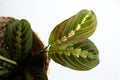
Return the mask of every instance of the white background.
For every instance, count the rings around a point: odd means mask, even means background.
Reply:
[[[89,71],[75,71],[57,64],[51,60],[49,68],[49,71],[48,76],[49,80],[120,80],[120,46],[120,23],[120,0],[58,0],[60,1],[56,0],[0,0],[0,16],[10,16],[14,17],[18,19],[22,19],[23,18],[28,20],[31,24],[32,28],[38,35],[45,44],[46,45],[48,45],[48,41],[49,35],[53,28],[62,21],[77,13],[78,12],[83,9],[87,9],[92,10],[96,13],[98,21],[98,24],[96,32],[90,38],[97,46],[99,50],[100,54],[100,64],[95,68]]]

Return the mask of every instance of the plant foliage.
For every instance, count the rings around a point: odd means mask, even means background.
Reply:
[[[11,53],[14,55],[11,55],[15,61],[22,61],[20,60],[25,61],[23,60],[27,58],[30,53],[32,48],[32,31],[30,25],[26,20],[22,19],[23,20],[17,20],[13,22],[7,27],[5,35],[5,38]]]
[[[98,51],[96,47],[93,42],[88,39],[94,32],[96,28],[97,22],[96,16],[94,12],[85,9],[81,11],[77,13],[77,14],[62,22],[54,28],[50,35],[49,40],[49,46],[50,44],[49,52],[49,56],[56,62],[64,66],[77,70],[89,70],[96,66],[99,62],[98,53]]]
[[[41,48],[38,48],[34,45],[33,47],[34,39],[36,39],[34,35],[30,25],[28,21],[24,19],[20,20],[16,20],[11,22],[6,28],[4,37],[5,39],[5,43],[7,43],[7,48],[4,49],[4,47],[0,47],[0,80],[48,80],[47,75],[45,71],[45,64],[44,62],[47,58],[45,54],[47,51],[49,56],[57,63],[69,68],[80,71],[84,71],[92,69],[98,65],[99,63],[99,52],[95,44],[89,39],[88,38],[95,32],[97,24],[97,21],[96,16],[94,12],[90,10],[83,9],[75,15],[65,20],[56,26],[52,31],[49,37],[48,44],[49,44],[49,48],[48,51],[47,50],[48,47],[41,49],[44,46],[38,46]],[[37,51],[33,51],[34,48]],[[37,44],[37,42],[34,43]]]
[[[24,19],[20,20],[16,20],[12,22],[7,26],[6,31],[4,36],[5,38],[6,44],[7,42],[8,49],[6,49],[0,48],[0,80],[2,79],[3,80],[48,80],[46,73],[42,66],[43,64],[39,61],[41,60],[40,58],[42,58],[41,53],[37,53],[37,54],[32,52],[33,38],[32,30],[30,25],[28,21]],[[39,58],[37,58],[38,56]]]

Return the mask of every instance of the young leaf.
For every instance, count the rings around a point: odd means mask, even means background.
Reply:
[[[8,25],[7,30],[6,28],[5,39],[8,45],[9,49],[12,53],[13,54],[11,54],[14,60],[17,61],[21,61],[25,60],[28,55],[30,54],[32,46],[32,31],[30,25],[28,21],[24,19],[20,20],[17,20]]]
[[[49,44],[51,45],[55,45],[56,48],[56,45],[60,47],[65,47],[65,48],[69,46],[71,46],[83,40],[88,38],[88,37],[92,35],[96,28],[97,22],[96,16],[93,11],[84,9],[85,10],[81,10],[80,12],[66,20],[62,22],[54,28],[50,35],[49,40]]]

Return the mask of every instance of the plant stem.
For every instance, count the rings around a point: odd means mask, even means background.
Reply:
[[[37,51],[37,53],[46,52],[48,52],[47,49],[49,46],[48,44],[48,46],[41,50]]]

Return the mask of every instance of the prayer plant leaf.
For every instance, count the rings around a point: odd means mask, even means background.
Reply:
[[[75,44],[74,45],[69,47],[65,49],[61,49],[57,48],[51,46],[49,49],[49,56],[56,62],[66,67],[68,67],[72,69],[77,70],[83,71],[92,69],[93,68],[99,64],[99,53],[94,43],[88,39],[86,39],[81,42],[79,42]]]
[[[64,66],[68,67],[72,69],[79,70],[83,71],[92,69],[93,68],[98,65],[99,62],[98,51],[94,43],[87,38],[89,37],[93,34],[95,30],[97,25],[97,21],[96,16],[94,12],[90,10],[83,9],[75,15],[66,20],[62,22],[54,28],[50,35],[49,40],[49,42],[48,42],[50,46],[49,49],[49,56],[56,62]]]
[[[57,25],[53,30],[50,35],[49,40],[49,45],[54,45],[55,47],[57,46],[67,48],[65,47],[71,46],[83,40],[88,38],[88,37],[92,35],[96,28],[97,22],[96,16],[94,12],[90,10],[82,9],[84,10],[82,10],[75,15],[64,21]]]
[[[13,59],[16,61],[22,61],[27,58],[29,54],[30,54],[32,46],[32,30],[28,21],[24,19],[20,20],[13,21],[11,24],[9,24],[7,28],[6,28],[5,39],[8,45],[9,49],[12,54],[11,54]]]

